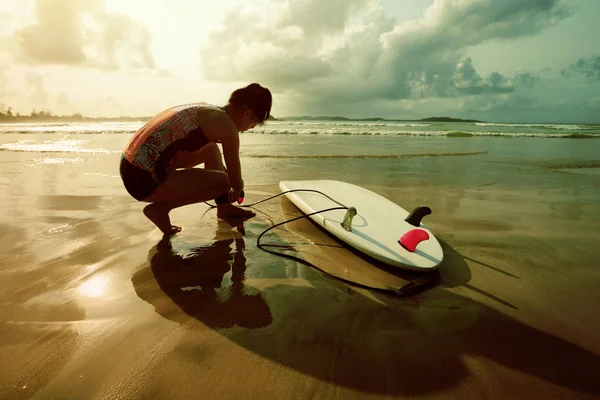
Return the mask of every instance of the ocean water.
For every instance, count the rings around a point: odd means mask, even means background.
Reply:
[[[274,121],[241,135],[241,160],[246,184],[274,184],[285,179],[335,179],[373,187],[430,187],[469,188],[485,186],[504,188],[597,188],[600,183],[600,125],[411,122],[313,121]],[[129,138],[144,122],[14,124],[0,125],[0,161],[5,172],[11,163],[23,163],[38,169],[51,165],[69,172],[71,177],[93,175],[113,180],[104,189],[113,193],[122,189],[118,177],[118,161],[123,147]]]

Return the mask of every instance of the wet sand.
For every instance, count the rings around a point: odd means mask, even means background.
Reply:
[[[297,213],[286,201],[278,199],[258,206],[258,216],[241,224],[221,221],[204,204],[185,207],[172,212],[173,222],[183,225],[183,231],[166,241],[141,213],[142,206],[123,195],[31,195],[4,182],[3,191],[12,190],[3,202],[1,228],[0,399],[108,399],[191,398],[214,399],[316,398],[369,399],[394,398],[459,399],[591,399],[600,397],[600,315],[595,308],[600,300],[597,246],[598,205],[586,200],[591,192],[577,189],[514,191],[483,187],[467,190],[370,187],[408,209],[425,203],[434,210],[427,223],[443,244],[446,257],[435,285],[408,297],[348,284],[327,274],[342,275],[363,284],[397,287],[415,276],[379,272],[369,260],[344,247],[306,220],[287,225],[263,236],[264,243],[282,245],[282,251],[312,262],[314,266],[269,254],[255,247],[257,238],[264,229]],[[247,203],[278,192],[277,186],[247,187]]]

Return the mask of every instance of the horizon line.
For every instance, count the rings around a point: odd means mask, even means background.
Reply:
[[[586,122],[544,121],[546,122],[536,121],[521,122],[506,120],[479,120],[472,118],[463,118],[442,116],[438,116],[419,118],[397,118],[375,117],[359,117],[332,116],[320,115],[316,116],[308,115],[291,115],[293,116],[276,117],[272,116],[266,121],[283,121],[293,119],[305,119],[320,120],[333,119],[349,121],[376,121],[403,122],[463,122],[486,123],[525,124],[571,124],[600,125],[600,121],[596,122]],[[136,120],[140,121],[145,120],[150,120],[154,116],[114,116],[116,117],[103,116],[91,117],[76,113],[70,115],[36,114],[22,115],[24,114],[12,115],[5,114],[5,109],[0,112],[0,124],[5,123],[10,123],[10,120],[34,120],[48,122],[54,120],[63,120],[68,119],[81,121],[84,120],[109,120],[113,121],[126,120]]]

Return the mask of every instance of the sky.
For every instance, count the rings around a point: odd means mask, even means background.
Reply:
[[[79,113],[88,116],[151,116],[170,106],[199,101],[223,105],[233,90],[255,81],[269,88],[274,95],[272,115],[279,117],[306,115],[411,119],[440,116],[502,122],[600,122],[600,19],[600,0],[176,0],[3,0],[0,4],[0,103],[26,115],[33,110],[47,110],[60,115]]]

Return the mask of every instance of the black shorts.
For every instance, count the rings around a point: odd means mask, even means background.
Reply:
[[[156,190],[160,184],[153,177],[151,173],[133,165],[122,155],[120,165],[120,175],[126,189],[129,194],[138,201],[142,201],[149,197]]]

